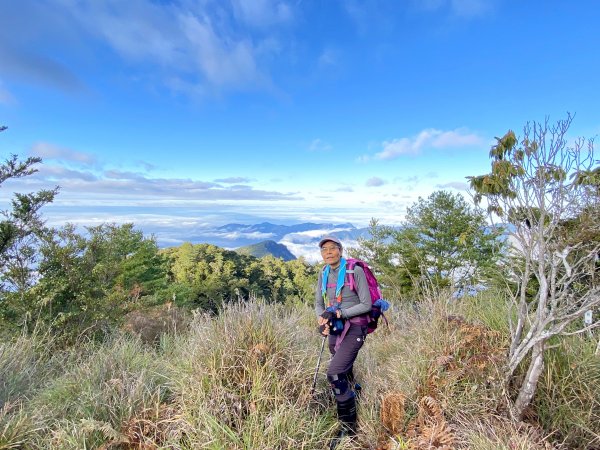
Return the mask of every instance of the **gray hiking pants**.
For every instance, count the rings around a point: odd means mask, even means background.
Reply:
[[[337,336],[329,336],[329,349],[332,355],[327,372],[327,376],[332,386],[335,397],[338,402],[346,401],[355,394],[349,384],[352,380],[348,380],[348,374],[352,372],[353,365],[360,349],[363,345],[366,338],[367,330],[366,326],[352,324],[348,331],[336,353],[335,348],[334,349]]]

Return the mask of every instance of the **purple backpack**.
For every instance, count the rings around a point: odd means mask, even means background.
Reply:
[[[372,303],[372,308],[369,316],[368,333],[372,333],[378,327],[378,322],[380,315],[385,321],[388,324],[387,320],[383,314],[389,307],[389,303],[385,300],[383,298],[377,279],[366,262],[352,258],[348,258],[346,261],[346,271],[350,285],[349,287],[356,292],[356,286],[354,276],[354,267],[359,266],[363,269],[368,285]]]

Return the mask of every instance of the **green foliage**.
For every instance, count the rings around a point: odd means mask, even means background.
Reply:
[[[17,296],[22,301],[26,292],[34,283],[39,245],[41,236],[45,231],[45,227],[40,215],[39,210],[45,205],[52,202],[58,191],[57,187],[51,190],[41,190],[35,193],[15,193],[11,203],[11,209],[0,212],[3,218],[0,222],[0,317],[6,314],[6,297]],[[30,157],[23,161],[19,160],[16,155],[12,155],[0,165],[0,185],[8,180],[28,176],[36,172],[35,165],[41,162],[40,158]],[[3,127],[0,131],[7,129]]]
[[[518,148],[518,141],[514,132],[510,130],[501,138],[495,137],[497,144],[491,148],[490,157],[492,160],[492,172],[486,175],[467,177],[470,181],[471,188],[475,191],[475,201],[479,203],[484,196],[493,196],[509,198],[514,198],[516,194],[511,183],[513,179],[523,175],[524,170],[521,164],[525,154],[529,155],[537,150],[537,145],[535,142],[531,145],[526,144],[523,148]]]
[[[121,225],[105,224],[100,226],[87,228],[87,236],[78,234],[73,226],[69,225],[47,233],[40,249],[39,280],[28,292],[29,301],[13,308],[22,314],[35,311],[37,320],[50,326],[65,337],[74,337],[85,330],[88,334],[108,330],[120,321],[124,313],[132,309],[144,307],[157,302],[167,290],[167,271],[166,262],[160,253],[154,240],[146,238],[130,224]]]
[[[425,200],[421,198],[408,209],[405,221],[399,229],[379,225],[376,221],[372,221],[370,226],[371,240],[360,240],[360,248],[354,254],[367,260],[381,275],[381,283],[397,297],[409,297],[422,295],[426,289],[438,289],[451,286],[461,288],[472,286],[482,282],[494,268],[500,254],[502,243],[498,238],[498,231],[488,229],[483,213],[470,207],[460,195],[438,190]]]
[[[31,421],[23,411],[22,405],[17,403],[12,404],[8,403],[0,407],[0,450],[5,450],[26,448],[25,445],[30,441],[34,431],[34,426]]]
[[[369,225],[369,239],[359,238],[359,247],[349,251],[350,256],[366,261],[374,271],[386,298],[409,298],[418,292],[420,286],[419,279],[417,254],[411,250],[410,243],[394,239],[396,231],[391,227],[379,224],[376,219],[372,219]],[[412,270],[417,268],[416,272]]]
[[[183,295],[176,294],[176,303],[216,312],[227,302],[233,299],[247,299],[251,296],[260,297],[275,302],[285,302],[306,301],[312,299],[316,272],[314,268],[301,259],[286,262],[270,255],[258,258],[230,251],[208,244],[196,244],[186,243],[179,247],[163,250],[170,262],[170,274],[176,291]]]
[[[35,332],[30,335],[21,335],[14,339],[0,342],[0,410],[6,403],[15,403],[30,395],[57,373],[62,361],[58,358],[54,358],[49,349],[53,348],[53,341],[47,336]]]
[[[600,445],[600,380],[600,358],[594,354],[597,342],[589,336],[574,336],[564,340],[548,351],[546,359],[547,368],[541,376],[538,391],[533,404],[540,424],[549,432],[556,430],[556,438],[564,443],[566,447],[576,449],[592,448]]]
[[[254,256],[260,258],[269,255],[282,259],[285,261],[290,261],[296,259],[294,255],[289,251],[285,245],[276,243],[275,241],[267,240],[254,244],[238,248],[235,251],[241,254]]]

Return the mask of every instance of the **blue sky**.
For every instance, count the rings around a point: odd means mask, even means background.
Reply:
[[[182,238],[204,227],[231,222],[352,222],[361,227],[373,216],[388,224],[398,224],[413,201],[442,188],[465,193],[467,177],[489,171],[489,149],[494,137],[514,128],[518,133],[527,120],[562,119],[569,112],[576,114],[571,130],[573,136],[592,137],[599,133],[600,5],[597,1],[433,0],[360,1],[258,0],[120,0],[0,0],[0,123],[10,128],[0,135],[0,155],[41,156],[44,160],[37,175],[2,185],[0,192],[4,205],[12,192],[57,185],[62,189],[54,204],[43,210],[51,225],[133,221],[144,230],[169,232]]]

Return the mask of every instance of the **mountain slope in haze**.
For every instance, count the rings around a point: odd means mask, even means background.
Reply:
[[[249,246],[269,240],[286,246],[288,251],[297,258],[302,257],[311,262],[320,261],[320,254],[318,250],[319,239],[325,234],[334,234],[341,239],[347,249],[355,247],[359,238],[369,239],[369,228],[357,228],[350,223],[312,223],[308,222],[290,225],[275,224],[267,222],[262,222],[254,224],[231,223],[213,228],[206,228],[197,233],[185,237],[186,241],[193,243],[207,243],[228,249],[234,249]]]
[[[285,261],[289,261],[297,258],[290,252],[286,246],[271,240],[267,240],[258,243],[238,248],[234,251],[241,254],[253,256],[259,258],[267,255],[271,255],[277,258],[283,259]]]

